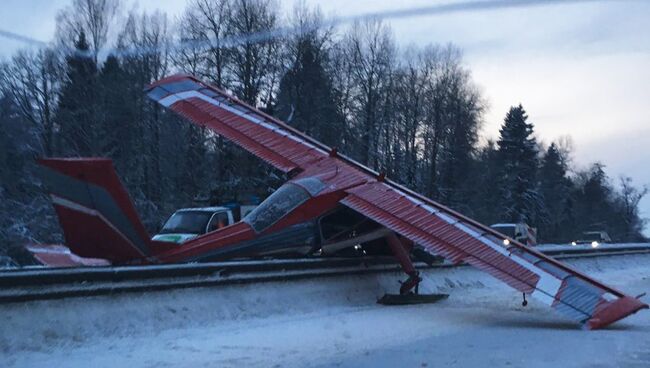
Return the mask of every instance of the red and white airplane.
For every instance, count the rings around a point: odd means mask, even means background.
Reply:
[[[624,294],[524,245],[392,181],[270,116],[190,76],[176,75],[156,82],[145,89],[149,97],[198,125],[203,126],[232,141],[286,174],[289,180],[240,222],[179,244],[152,241],[142,224],[127,193],[107,159],[41,159],[43,178],[48,187],[71,253],[83,257],[104,259],[113,264],[147,264],[215,260],[286,253],[306,254],[331,251],[359,245],[370,250],[377,246],[390,249],[409,276],[399,292],[406,294],[416,287],[420,279],[408,256],[414,244],[434,255],[439,255],[454,263],[465,262],[492,275],[525,295],[531,295],[567,317],[591,329],[604,327],[649,306],[635,298]],[[36,257],[48,263],[48,248],[32,247]]]

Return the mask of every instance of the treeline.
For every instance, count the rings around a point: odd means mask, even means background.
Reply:
[[[107,0],[75,0],[57,15],[57,35],[49,48],[23,50],[0,64],[0,241],[4,246],[32,241],[61,241],[55,218],[35,174],[35,156],[110,156],[151,231],[176,208],[267,195],[283,180],[280,174],[218,136],[181,120],[147,100],[142,89],[150,82],[175,72],[187,72],[226,90],[397,181],[485,223],[523,221],[539,228],[540,239],[548,242],[570,241],[588,229],[605,230],[619,241],[641,241],[644,222],[638,214],[638,203],[647,191],[633,187],[627,177],[615,188],[599,163],[582,172],[570,167],[570,151],[560,142],[543,148],[536,138],[522,106],[515,106],[507,113],[497,142],[478,143],[486,104],[462,59],[462,51],[452,45],[398,47],[388,26],[377,19],[356,23],[342,31],[327,27],[320,12],[299,4],[288,17],[279,13],[280,5],[273,0],[191,0],[181,16],[173,20],[162,12],[149,13],[133,10],[124,14],[118,2]]]

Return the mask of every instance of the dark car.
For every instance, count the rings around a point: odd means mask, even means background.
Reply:
[[[604,243],[610,243],[611,239],[607,232],[603,231],[590,231],[588,232],[584,232],[582,238],[578,240],[576,240],[571,243],[572,245],[589,244],[595,248]]]

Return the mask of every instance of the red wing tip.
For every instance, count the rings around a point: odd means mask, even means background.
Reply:
[[[591,330],[600,329],[631,315],[643,309],[650,309],[649,305],[642,302],[638,299],[629,296],[625,296],[609,304],[595,313],[585,324],[585,328]]]

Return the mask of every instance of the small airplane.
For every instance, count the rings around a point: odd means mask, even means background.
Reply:
[[[434,256],[441,256],[453,263],[467,263],[490,274],[523,294],[532,296],[588,329],[601,328],[649,306],[637,299],[603,284],[540,252],[406,188],[278,120],[191,76],[175,75],[154,83],[145,89],[150,98],[200,126],[206,127],[237,144],[283,172],[288,180],[242,220],[180,244],[151,240],[140,220],[132,203],[108,159],[94,158],[59,159],[40,159],[42,178],[47,185],[70,251],[75,256],[104,259],[111,264],[148,264],[224,260],[232,258],[284,254],[310,255],[317,252],[326,253],[359,246],[371,253],[373,249],[389,248],[408,276],[400,289],[400,296],[413,296],[421,279],[411,260],[410,253],[416,247]],[[32,252],[47,262],[48,248],[31,247]]]

